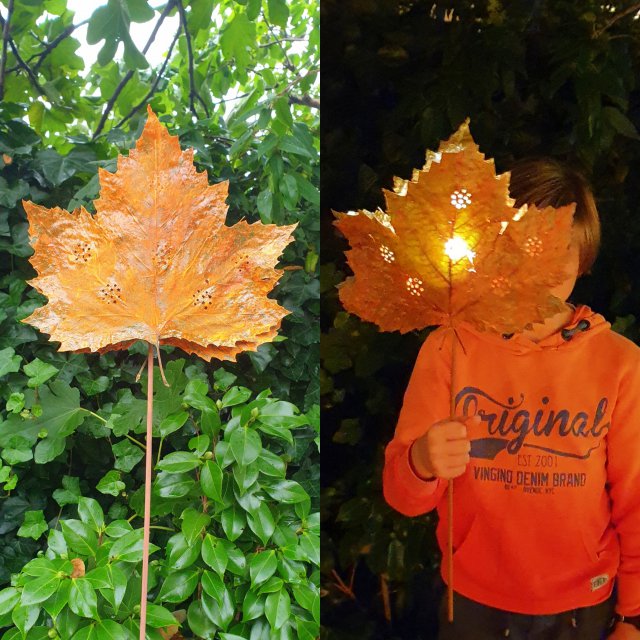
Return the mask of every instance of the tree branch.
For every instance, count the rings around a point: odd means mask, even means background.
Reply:
[[[89,19],[86,20],[82,21],[75,25],[71,25],[58,35],[55,39],[48,43],[43,51],[31,57],[28,61],[29,62],[35,57],[39,58],[33,68],[34,72],[37,72],[47,56],[66,38],[72,34],[74,30],[88,23]]]
[[[0,62],[0,100],[4,99],[4,84],[7,55],[7,48],[9,40],[9,28],[14,6],[14,0],[9,0],[7,18],[3,25],[2,42],[2,58]]]
[[[592,38],[596,39],[606,31],[614,24],[619,20],[631,13],[638,12],[640,11],[640,3],[637,3],[627,8],[609,20],[603,27],[598,30],[594,31]]]
[[[286,49],[282,46],[282,42],[287,39],[286,36],[282,39],[278,39],[265,15],[263,10],[262,14],[264,21],[270,33],[274,40],[273,41],[277,44],[281,50],[285,58],[284,67],[290,71],[295,72],[296,70],[295,66],[292,63],[288,56]]]
[[[93,141],[99,136],[103,129],[108,116],[112,109],[119,95],[133,75],[135,70],[129,70],[121,80],[107,104],[95,132],[92,137]],[[146,44],[143,49],[143,54],[146,54],[153,42],[162,23],[170,11],[173,7],[175,2],[180,6],[180,0],[168,0],[168,1],[153,30]]]
[[[43,88],[39,83],[37,77],[33,71],[21,56],[15,43],[11,37],[7,35],[6,41],[3,36],[3,49],[8,43],[18,63],[17,68],[23,68],[26,72],[30,80],[40,95],[46,96],[46,93]],[[2,73],[0,73],[0,95],[4,98],[4,77],[8,71],[6,69],[2,69]],[[0,14],[0,24],[3,28],[3,34],[8,33],[10,14],[6,21]],[[6,49],[5,47],[2,60],[3,64],[6,59]],[[11,1],[11,6],[14,4]]]
[[[40,84],[35,73],[23,59],[19,53],[18,49],[14,41],[10,37],[9,44],[16,59],[20,68],[21,66],[26,72],[30,80],[36,89],[39,93],[41,95],[46,97],[47,95],[43,88]]]
[[[173,48],[179,37],[182,30],[178,29],[171,43],[165,60],[162,65],[152,86],[147,95],[121,120],[113,128],[118,128],[134,115],[153,95],[167,66],[172,53]]]
[[[315,99],[308,95],[303,96],[289,96],[289,102],[292,104],[297,104],[314,108],[320,110],[320,100]]]
[[[182,25],[186,40],[188,57],[188,65],[190,86],[189,97],[190,110],[197,119],[199,117],[195,108],[194,98],[197,98],[202,105],[204,109],[206,116],[210,118],[210,115],[206,104],[195,88],[194,66],[194,62],[191,38],[187,26],[186,14],[181,0],[176,0],[180,17],[180,21]]]
[[[279,45],[283,42],[298,42],[296,41],[306,42],[308,39],[301,37],[294,37],[286,36],[279,39],[275,39],[264,44],[258,45],[259,48],[263,48],[271,46],[275,44]]]
[[[278,97],[288,93],[290,89],[308,76],[317,74],[319,72],[319,68],[313,68],[308,70],[306,74],[303,75],[302,73],[298,74],[285,88],[276,94]]]
[[[44,61],[44,60],[62,40],[71,35],[73,31],[89,22],[89,18],[74,25],[69,25],[65,30],[49,43],[45,45],[45,49],[40,52],[34,54],[25,61],[28,65],[33,59],[40,58],[33,67],[33,72],[37,74],[41,65]],[[20,69],[20,65],[15,65],[5,72],[10,73]]]

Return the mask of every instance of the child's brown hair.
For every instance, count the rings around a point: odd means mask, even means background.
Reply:
[[[594,197],[589,183],[580,172],[555,159],[547,157],[528,157],[517,161],[510,167],[510,196],[516,200],[515,206],[520,207],[527,203],[542,207],[550,206],[558,207],[575,202],[576,206],[573,223],[580,249],[579,268],[579,276],[589,272],[597,256],[600,244],[600,221]]]

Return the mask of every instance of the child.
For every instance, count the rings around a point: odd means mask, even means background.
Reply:
[[[420,351],[406,393],[393,440],[386,446],[383,486],[385,500],[396,510],[413,517],[437,507],[439,516],[437,536],[441,550],[447,550],[447,479],[455,478],[453,527],[455,611],[453,624],[446,621],[444,600],[441,609],[440,640],[487,640],[497,638],[549,640],[599,640],[605,637],[615,640],[640,640],[640,347],[611,330],[604,318],[586,306],[566,304],[566,309],[529,331],[500,335],[482,333],[465,323],[457,330],[465,351],[456,344],[455,419],[449,420],[451,333],[441,328],[429,334]],[[578,277],[589,270],[597,253],[600,236],[598,215],[592,193],[582,175],[548,158],[522,160],[511,169],[511,194],[518,208],[526,203],[558,207],[576,201],[570,264],[571,277],[551,292],[565,302]],[[447,557],[443,552],[441,575],[448,578]]]

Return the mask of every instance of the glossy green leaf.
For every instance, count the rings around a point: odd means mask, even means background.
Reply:
[[[86,524],[79,520],[73,519],[70,519],[61,521],[61,529],[65,540],[69,548],[84,556],[95,556],[97,548],[98,539],[96,533]]]
[[[252,588],[263,583],[275,573],[278,563],[274,550],[267,550],[255,554],[249,561],[249,568]]]
[[[230,439],[229,444],[232,453],[236,461],[242,465],[248,465],[254,462],[260,454],[262,447],[260,437],[256,431],[248,427],[240,427],[233,432]]]
[[[163,582],[158,595],[158,600],[165,602],[179,603],[184,601],[192,595],[198,583],[199,572],[194,569],[184,569],[178,571],[172,572]]]
[[[55,593],[61,580],[54,575],[42,575],[44,576],[27,581],[24,586],[22,592],[20,602],[22,606],[30,606],[41,603],[46,600]]]
[[[265,602],[265,614],[270,624],[273,629],[280,629],[285,622],[289,619],[291,613],[290,606],[290,598],[288,592],[284,589],[268,594]]]
[[[209,566],[221,576],[224,575],[229,560],[226,548],[222,541],[211,534],[206,534],[206,535],[202,543],[202,558]]]
[[[156,466],[157,468],[170,473],[183,473],[194,469],[200,466],[201,462],[198,456],[189,451],[179,451],[166,455]]]
[[[211,519],[210,515],[200,512],[192,508],[188,508],[181,514],[182,524],[182,531],[189,545],[193,545],[196,540],[199,539],[202,533],[208,525]]]
[[[82,617],[93,618],[97,619],[98,615],[97,604],[97,599],[95,590],[89,581],[83,578],[72,579],[69,595],[69,606],[73,612]]]
[[[104,525],[104,514],[100,505],[96,500],[92,498],[80,497],[78,504],[78,514],[82,522],[90,526],[95,532],[100,532]]]
[[[214,500],[218,503],[223,503],[223,496],[222,492],[223,486],[223,471],[215,460],[206,460],[202,468],[200,474],[200,483],[203,491],[206,496]]]
[[[151,603],[147,603],[147,622],[150,626],[155,628],[166,627],[177,623],[176,619],[172,613],[167,608]]]
[[[207,640],[213,640],[217,631],[217,627],[204,611],[201,601],[193,601],[189,606],[187,614],[187,621],[191,630],[200,638]]]
[[[159,428],[159,434],[164,437],[165,437],[178,430],[185,424],[189,417],[189,413],[185,411],[181,411],[181,412],[167,416],[161,421]]]
[[[181,532],[174,535],[168,540],[166,548],[167,565],[176,570],[186,568],[192,565],[199,558],[201,551],[202,541],[197,539],[192,543],[188,542],[184,534]]]

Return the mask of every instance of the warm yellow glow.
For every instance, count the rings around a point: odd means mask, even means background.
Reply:
[[[446,242],[444,250],[446,255],[450,258],[451,261],[456,262],[465,257],[472,263],[475,256],[475,254],[469,247],[464,239],[458,236],[454,236]]]

